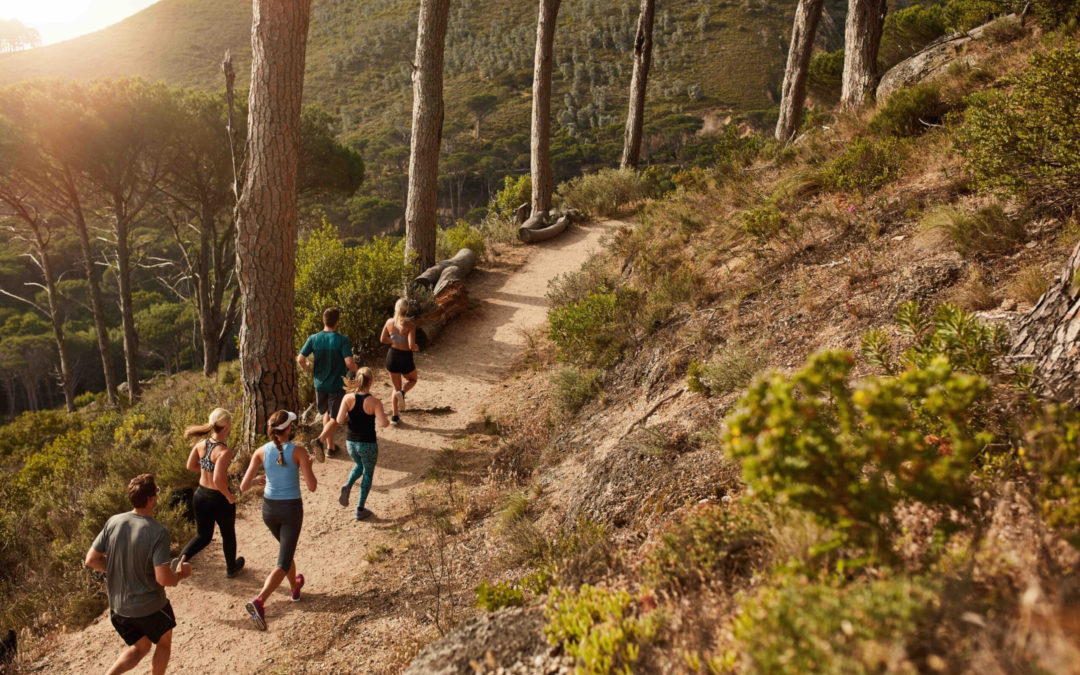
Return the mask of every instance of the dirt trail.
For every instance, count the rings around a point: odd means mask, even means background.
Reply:
[[[170,673],[255,672],[297,658],[297,637],[316,630],[325,633],[356,612],[358,601],[354,592],[355,580],[366,553],[377,545],[380,534],[409,518],[409,490],[422,481],[436,454],[477,420],[480,404],[523,347],[525,329],[545,321],[547,281],[562,273],[576,269],[597,250],[601,235],[613,229],[616,223],[606,222],[575,228],[561,238],[535,246],[525,263],[513,270],[479,270],[467,281],[474,308],[451,324],[438,342],[427,352],[417,355],[420,383],[409,395],[401,426],[380,431],[379,460],[368,505],[376,517],[360,523],[352,519],[359,486],[354,488],[349,509],[337,504],[338,489],[352,467],[339,432],[341,450],[314,468],[320,485],[314,494],[304,492],[305,521],[296,557],[297,569],[307,577],[301,602],[290,603],[287,582],[267,602],[268,632],[255,632],[242,606],[259,590],[276,557],[277,545],[261,521],[261,499],[253,499],[242,507],[237,521],[238,553],[247,559],[246,570],[236,579],[226,580],[219,536],[195,559],[193,576],[168,592],[177,617]],[[36,665],[42,672],[103,673],[123,646],[105,614],[82,631],[61,636],[56,647]],[[391,389],[385,372],[379,366],[373,391],[388,405]],[[134,672],[150,672],[149,657]],[[347,630],[363,633],[363,621]],[[354,661],[357,672],[371,670]]]

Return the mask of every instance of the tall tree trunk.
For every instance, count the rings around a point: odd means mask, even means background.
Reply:
[[[554,181],[550,155],[551,117],[551,86],[553,44],[557,18],[561,0],[540,0],[535,47],[531,133],[532,214],[550,212],[554,187]]]
[[[449,7],[449,0],[421,0],[418,24],[413,79],[413,109],[408,191],[405,214],[406,226],[405,258],[412,261],[419,272],[435,264],[436,252],[438,179],[438,162],[444,113],[443,94],[443,58]]]
[[[260,432],[265,432],[265,420],[275,409],[295,410],[298,403],[294,348],[294,293],[297,222],[297,180],[299,153],[301,104],[310,0],[254,0],[252,32],[252,65],[247,146],[249,152],[244,187],[237,208],[236,267],[243,300],[240,340],[241,376],[244,394],[243,441],[253,447]]]
[[[886,12],[886,0],[849,0],[845,31],[844,62],[842,81],[841,106],[846,107],[858,107],[872,100],[878,83],[877,58]]]
[[[78,232],[85,273],[87,277],[98,348],[101,359],[109,406],[116,406],[120,403],[104,311],[104,303],[101,292],[99,276],[95,265],[86,222],[79,195],[70,171],[65,169],[65,186],[75,226]]]
[[[1077,245],[1060,275],[1021,322],[1013,346],[1012,354],[1024,363],[1031,363],[1046,393],[1061,401],[1080,402],[1080,285],[1077,271],[1080,267],[1080,245]]]
[[[796,9],[786,68],[783,82],[779,117],[775,131],[776,140],[787,142],[793,138],[800,125],[805,101],[808,72],[817,26],[822,15],[824,0],[800,0]]]
[[[70,357],[67,347],[57,297],[56,280],[46,248],[40,232],[36,232],[38,253],[44,279],[51,323],[58,352],[61,384],[67,412],[75,412],[74,393],[74,380],[72,372]]]
[[[116,212],[115,232],[117,237],[117,275],[120,304],[125,364],[129,401],[134,404],[141,396],[138,369],[138,336],[134,321],[134,310],[132,302],[132,296],[128,223],[122,209],[118,208]]]
[[[211,261],[213,241],[213,214],[204,209],[201,219],[197,283],[196,289],[198,317],[203,348],[203,371],[205,376],[211,376],[217,371],[219,347],[217,338],[219,329],[211,299]]]
[[[641,4],[636,33],[628,115],[624,137],[624,147],[620,165],[622,169],[638,167],[643,127],[643,120],[648,76],[651,64],[652,38],[655,10],[655,0],[641,0]]]

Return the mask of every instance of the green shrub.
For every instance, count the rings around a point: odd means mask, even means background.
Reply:
[[[965,167],[979,187],[1022,196],[1047,208],[1071,209],[1080,196],[1080,124],[1074,111],[1080,108],[1080,48],[1070,46],[1047,53],[1034,53],[1027,69],[1013,78],[1013,87],[972,95],[956,138],[956,146],[964,160]]]
[[[763,557],[762,551],[764,536],[760,524],[746,514],[742,507],[736,506],[730,508],[711,505],[697,511],[670,531],[664,534],[660,546],[650,553],[643,569],[646,578],[657,588],[669,588],[684,593],[712,583],[729,587],[733,580],[753,574],[755,564]]]
[[[948,32],[966,32],[987,22],[997,16],[1011,11],[1014,3],[1010,0],[951,0],[944,5],[943,16]]]
[[[931,124],[939,124],[950,108],[949,104],[943,100],[940,87],[934,84],[921,84],[894,92],[869,122],[870,133],[900,137],[916,136],[929,129]]]
[[[528,173],[517,177],[509,175],[504,177],[504,187],[497,192],[489,208],[489,217],[496,216],[508,216],[522,204],[531,203],[532,193],[531,177]]]
[[[549,281],[546,296],[549,303],[552,307],[570,304],[582,300],[591,293],[598,291],[613,291],[616,286],[617,278],[610,270],[606,261],[600,256],[592,256],[579,269],[558,275]]]
[[[603,577],[614,569],[618,563],[618,552],[603,525],[584,516],[580,516],[570,525],[561,525],[553,536],[545,539],[541,553],[541,570],[564,587],[577,587],[585,583],[591,583]]]
[[[929,43],[947,32],[943,8],[939,5],[917,5],[889,12],[886,16],[878,54],[879,72],[884,73],[889,68],[912,55]]]
[[[556,347],[559,359],[565,362],[575,362],[602,367],[609,367],[617,361],[628,341],[628,332],[638,299],[638,293],[630,289],[620,288],[613,291],[593,291],[580,300],[552,308],[549,313],[550,336]]]
[[[764,355],[758,350],[753,350],[740,343],[729,343],[719,353],[704,364],[692,360],[687,370],[688,388],[692,391],[710,396],[720,396],[745,386],[761,367],[765,360]]]
[[[824,52],[816,54],[812,57],[808,69],[808,92],[825,103],[830,103],[838,101],[841,93],[844,56],[843,48],[832,52]]]
[[[579,673],[602,675],[614,672],[632,672],[641,655],[641,648],[650,645],[656,638],[662,623],[662,614],[657,611],[639,613],[631,595],[625,591],[613,591],[586,585],[577,592],[567,592],[557,588],[552,590],[545,612],[548,623],[543,630],[552,644],[563,644],[567,652],[577,660]]]
[[[449,259],[458,253],[462,248],[467,248],[473,251],[479,259],[483,257],[486,251],[486,245],[483,231],[479,228],[472,225],[463,220],[459,220],[453,227],[439,230],[437,234],[436,255],[439,260]]]
[[[11,422],[0,427],[0,460],[19,462],[28,455],[51,443],[62,434],[80,429],[84,420],[78,415],[72,415],[60,410],[43,410],[41,411],[27,411],[20,414]]]
[[[1001,357],[1009,350],[1009,335],[1001,324],[989,325],[980,321],[972,314],[950,304],[943,304],[937,307],[932,318],[922,315],[917,303],[913,301],[900,304],[895,318],[901,332],[911,343],[910,347],[902,354],[900,369],[892,365],[887,358],[878,362],[890,375],[904,369],[920,369],[929,367],[940,358],[945,358],[954,369],[978,374],[994,379],[999,378]],[[864,353],[868,350],[864,342]]]
[[[996,44],[1005,44],[1016,40],[1023,36],[1025,32],[1024,26],[1018,17],[1010,15],[1001,17],[995,20],[986,26],[984,34],[987,39]]]
[[[1051,29],[1063,24],[1076,24],[1080,19],[1080,4],[1075,0],[1034,0],[1032,7],[1043,29]]]
[[[944,356],[894,377],[868,377],[853,386],[848,380],[855,360],[849,353],[829,351],[812,355],[804,368],[790,377],[778,373],[754,382],[728,417],[724,442],[729,453],[742,462],[744,481],[758,494],[807,510],[823,525],[842,534],[847,544],[860,546],[886,559],[892,558],[891,537],[898,529],[894,508],[903,501],[963,507],[969,505],[969,461],[991,438],[970,428],[970,408],[987,397],[988,385],[981,377],[957,372]]]
[[[1053,405],[1047,407],[1027,428],[1023,445],[1017,450],[1028,469],[1036,478],[1040,510],[1045,521],[1075,547],[1080,548],[1080,454],[1077,450],[1080,445],[1080,413],[1068,405]]]
[[[1006,215],[1000,205],[995,204],[978,209],[976,212],[969,212],[950,206],[945,206],[932,210],[921,219],[922,229],[939,232],[948,238],[959,253],[968,257],[1000,256],[1011,252],[1022,243],[1026,235],[1023,223]]]
[[[506,607],[519,607],[524,605],[524,595],[523,590],[512,582],[504,582],[493,585],[484,580],[475,588],[476,598],[476,606],[489,612],[493,612]]]
[[[410,267],[405,264],[403,242],[379,236],[360,246],[346,247],[331,224],[325,223],[299,242],[297,254],[295,296],[295,337],[297,351],[309,335],[323,330],[322,313],[327,307],[336,306],[342,311],[338,330],[349,338],[355,351],[373,347],[377,342],[382,323],[392,312],[395,301],[403,291]]]
[[[851,142],[843,154],[835,159],[825,171],[825,182],[831,189],[867,193],[878,189],[897,177],[903,165],[906,153],[905,147],[898,139],[888,138],[878,141],[860,136]]]
[[[554,385],[553,392],[556,404],[561,410],[569,414],[574,414],[601,392],[602,373],[594,369],[587,369],[583,370],[572,366],[563,366],[553,373],[552,380]]]
[[[653,199],[660,199],[677,188],[673,180],[673,170],[667,167],[657,165],[653,165],[644,169],[641,173],[641,189],[643,197]]]
[[[564,208],[572,208],[597,217],[609,217],[614,215],[623,207],[642,199],[642,184],[640,176],[634,171],[629,169],[604,169],[596,173],[579,176],[558,186],[557,194]]]
[[[766,203],[759,206],[753,207],[743,212],[742,217],[744,231],[760,243],[766,243],[775,238],[788,228],[788,220],[775,204]]]
[[[734,623],[734,635],[739,655],[735,660],[747,671],[767,673],[846,673],[923,672],[926,667],[896,669],[925,648],[923,630],[930,630],[938,599],[935,580],[928,578],[909,579],[901,577],[857,581],[845,584],[840,578],[817,581],[796,575],[778,584],[763,585],[746,603]]]

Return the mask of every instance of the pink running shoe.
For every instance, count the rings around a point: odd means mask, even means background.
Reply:
[[[299,601],[301,596],[301,590],[304,585],[305,581],[303,574],[297,574],[296,577],[297,585],[296,589],[291,592],[291,600],[295,602]]]
[[[245,608],[257,629],[262,631],[266,631],[267,627],[265,619],[265,614],[262,601],[257,597],[245,604]]]

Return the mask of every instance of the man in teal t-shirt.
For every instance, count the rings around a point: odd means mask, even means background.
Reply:
[[[323,414],[323,431],[313,443],[317,453],[321,454],[323,447],[330,455],[335,451],[334,434],[339,406],[344,396],[344,378],[349,371],[356,372],[358,367],[353,358],[350,339],[336,331],[340,315],[338,308],[328,308],[323,312],[324,330],[308,337],[297,358],[298,366],[313,373],[317,409]],[[307,360],[313,355],[312,363]]]

